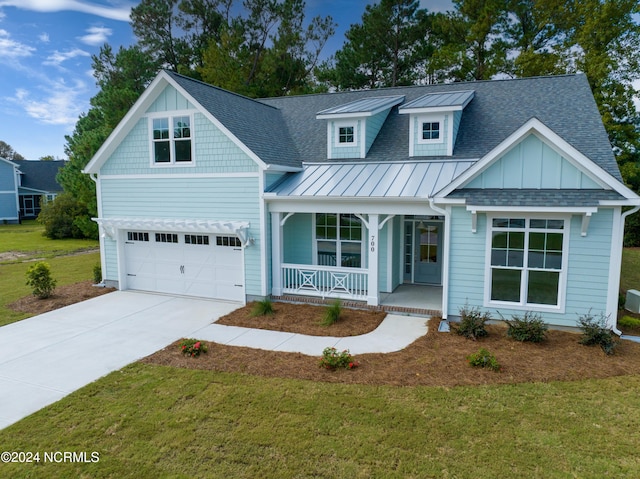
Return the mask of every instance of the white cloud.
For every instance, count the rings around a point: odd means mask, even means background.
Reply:
[[[62,11],[75,11],[94,15],[109,19],[128,22],[131,9],[133,4],[124,5],[120,2],[121,6],[113,6],[99,5],[93,2],[82,0],[0,0],[0,7],[14,7],[22,9],[48,13]]]
[[[43,32],[38,37],[40,41],[44,43],[48,43],[50,42],[50,38],[48,34],[49,33]]]
[[[66,52],[54,51],[42,64],[49,66],[61,67],[61,64],[66,61],[80,56],[89,57],[90,55],[89,53],[77,48],[76,49],[70,50]]]
[[[29,46],[15,41],[10,38],[10,34],[6,30],[0,29],[0,58],[7,58],[12,59],[31,56],[35,49],[35,48]]]
[[[78,38],[84,43],[93,46],[98,46],[103,44],[107,42],[110,35],[112,35],[113,31],[112,29],[104,27],[99,27],[91,27],[86,30],[88,34]]]
[[[25,89],[16,89],[15,96],[9,100],[22,109],[30,117],[35,119],[39,122],[50,125],[62,125],[72,127],[76,122],[82,110],[81,105],[83,105],[87,90],[86,85],[80,81],[76,81],[75,85],[70,87],[65,84],[64,80],[56,80],[45,89],[40,97],[35,98],[33,93]]]

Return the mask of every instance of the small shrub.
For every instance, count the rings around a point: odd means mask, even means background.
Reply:
[[[606,317],[602,312],[599,318],[595,318],[590,312],[579,318],[578,322],[583,332],[580,344],[591,346],[592,345],[599,345],[607,355],[612,355],[615,349],[618,345],[618,339],[612,331],[606,327]]]
[[[325,313],[322,319],[321,324],[325,326],[329,326],[336,323],[339,320],[342,313],[342,302],[339,300],[335,300],[331,305],[326,308]]]
[[[471,366],[476,367],[487,368],[497,372],[501,370],[501,367],[494,355],[487,350],[481,347],[477,352],[472,354],[467,357],[467,360]]]
[[[45,299],[50,297],[56,285],[56,280],[51,276],[51,272],[49,264],[45,262],[38,262],[29,267],[26,273],[27,278],[26,285],[32,288],[33,295],[41,299]]]
[[[477,307],[472,308],[466,305],[460,309],[461,321],[457,324],[451,324],[452,329],[458,334],[470,339],[475,340],[488,335],[484,324],[491,319],[491,315],[487,312],[481,313],[479,308]]]
[[[206,353],[208,349],[206,343],[200,340],[190,338],[183,340],[180,344],[181,352],[185,355],[193,357],[197,357],[202,353]]]
[[[640,318],[636,318],[631,316],[624,316],[618,320],[618,325],[622,327],[633,329],[640,329]]]
[[[102,275],[101,266],[99,263],[94,265],[93,270],[93,280],[94,284],[100,284],[102,280]]]
[[[250,316],[255,317],[260,316],[273,315],[274,313],[273,304],[271,300],[267,298],[263,299],[265,300],[255,302],[251,312]]]
[[[525,312],[524,316],[513,315],[511,321],[503,320],[508,324],[507,335],[517,341],[538,343],[545,340],[548,327],[541,318],[540,314],[535,314],[531,312]]]
[[[343,350],[342,352],[338,352],[336,348],[332,347],[328,347],[323,350],[323,355],[320,361],[319,366],[324,369],[335,370],[339,368],[354,369],[358,367],[359,363],[355,360],[348,350]]]

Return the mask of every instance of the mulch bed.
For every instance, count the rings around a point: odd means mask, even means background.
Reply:
[[[17,311],[36,315],[57,309],[98,296],[114,291],[114,288],[102,288],[93,286],[91,280],[64,286],[57,286],[54,290],[52,296],[46,299],[40,299],[32,295],[24,297],[8,305],[9,308]]]
[[[262,376],[342,383],[405,386],[427,385],[448,387],[462,385],[562,381],[636,374],[640,369],[640,344],[622,340],[613,357],[605,355],[599,347],[588,347],[579,344],[581,334],[564,331],[550,330],[546,341],[540,344],[522,343],[506,338],[506,327],[501,324],[488,326],[489,336],[477,341],[468,340],[454,333],[437,333],[437,321],[429,323],[429,333],[400,352],[385,354],[363,354],[354,358],[361,364],[357,369],[329,371],[319,367],[319,357],[326,344],[318,343],[318,357],[209,343],[209,352],[196,358],[186,357],[181,354],[178,342],[142,360],[144,363],[186,368],[241,373]],[[320,328],[322,336],[339,336],[338,331],[351,326],[362,332],[368,328],[360,328],[356,320],[344,318],[332,327],[317,326],[323,309],[316,306],[276,303],[276,315],[267,319],[272,329],[310,334]],[[502,368],[500,373],[468,366],[466,357],[484,347],[495,355]],[[263,319],[249,317],[250,305],[219,320],[219,324],[256,327]]]

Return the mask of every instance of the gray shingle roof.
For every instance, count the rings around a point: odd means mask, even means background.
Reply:
[[[452,192],[448,198],[466,198],[466,205],[481,206],[519,206],[542,207],[548,206],[557,207],[593,207],[598,206],[600,200],[621,201],[625,198],[615,191],[586,189],[582,190],[575,189],[571,190],[562,189],[463,189]]]
[[[57,183],[56,178],[59,169],[65,165],[66,161],[39,161],[13,160],[14,163],[18,165],[20,172],[22,173],[21,186],[25,188],[54,193],[62,191],[62,187]]]
[[[302,165],[296,146],[288,132],[287,126],[283,118],[283,112],[274,107],[257,101],[210,85],[173,72],[166,71],[171,77],[245,145],[267,164],[298,168]]]
[[[315,119],[316,112],[337,107],[360,99],[394,95],[405,95],[405,104],[430,93],[447,93],[474,90],[474,98],[465,108],[451,159],[480,159],[534,116],[566,141],[617,179],[621,178],[607,135],[586,77],[580,74],[559,76],[420,86],[261,99],[261,103],[280,109],[293,141],[297,146],[300,159],[305,162],[327,161],[327,145],[325,120]],[[400,115],[396,106],[391,112],[364,161],[408,161],[409,115]]]

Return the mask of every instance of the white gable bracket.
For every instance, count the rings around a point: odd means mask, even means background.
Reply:
[[[582,215],[581,235],[582,237],[586,237],[589,224],[591,219],[592,213],[591,212],[587,212]]]
[[[476,210],[472,210],[471,213],[472,224],[471,228],[471,232],[475,234],[476,232],[477,234],[477,212]]]

